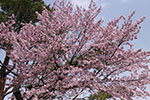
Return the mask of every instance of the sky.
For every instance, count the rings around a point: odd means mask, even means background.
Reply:
[[[93,0],[96,2],[97,6],[101,6],[102,7],[102,11],[100,15],[97,17],[105,19],[104,20],[104,23],[106,23],[111,20],[122,15],[126,16],[130,15],[133,11],[136,11],[136,13],[133,18],[133,20],[134,22],[139,19],[145,16],[146,18],[142,24],[141,23],[142,28],[138,36],[138,39],[133,41],[134,47],[136,49],[142,48],[143,50],[150,51],[150,19],[150,0]],[[90,0],[69,0],[75,5],[77,5],[81,6],[85,8],[87,8],[89,3],[90,3]],[[46,4],[52,4],[54,0],[44,0]],[[150,97],[145,98],[147,99],[139,98],[134,98],[134,100],[150,100]],[[150,92],[150,89],[148,89],[149,90]]]

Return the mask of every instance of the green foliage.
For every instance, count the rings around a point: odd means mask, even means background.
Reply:
[[[76,59],[81,60],[83,59],[83,56],[81,55]]]
[[[51,67],[50,70],[53,71],[56,69],[53,67]]]
[[[16,30],[20,29],[22,27],[21,23],[29,23],[31,20],[33,23],[37,22],[36,16],[35,12],[38,11],[40,13],[42,12],[43,6],[44,6],[50,10],[49,6],[47,6],[45,5],[43,0],[0,0],[0,4],[2,11],[0,11],[0,22],[4,22],[8,20],[9,16],[11,16],[13,13],[14,15],[15,18],[14,18],[16,22],[15,26]]]
[[[91,95],[89,98],[89,100],[105,100],[111,98],[112,96],[102,91],[100,91],[100,93],[99,91],[97,95],[95,94],[96,95]]]
[[[77,66],[78,62],[77,59],[76,61],[72,61],[70,64],[70,65]]]
[[[3,22],[7,21],[7,19],[4,12],[0,11],[0,22],[2,22],[5,21]]]

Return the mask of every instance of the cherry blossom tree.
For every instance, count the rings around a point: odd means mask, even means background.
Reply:
[[[59,99],[74,100],[84,93],[93,94],[103,91],[103,93],[111,95],[112,99],[119,98],[123,100],[131,100],[135,97],[141,97],[150,96],[150,93],[145,90],[150,81],[149,69],[148,65],[150,61],[150,52],[142,51],[142,49],[135,50],[131,41],[137,39],[137,35],[140,30],[140,23],[144,21],[144,17],[134,23],[133,24],[132,18],[135,13],[134,11],[129,17],[121,16],[109,22],[106,26],[102,25],[103,21],[102,19],[96,21],[95,19],[101,11],[101,8],[96,7],[96,4],[92,0],[87,10],[83,8],[77,6],[75,10],[71,2],[66,2],[63,0],[56,0],[53,6],[54,12],[49,12],[45,7],[41,15],[37,11],[37,18],[39,21],[37,25],[33,25],[31,21],[31,23],[24,24],[19,33],[14,32],[13,25],[15,23],[12,16],[8,22],[0,24],[0,48],[6,51],[7,62],[2,62],[1,73],[3,73],[2,67],[7,69],[7,72],[12,75],[13,78],[6,77],[9,82],[5,87],[13,86],[13,91],[17,90],[21,90],[20,98],[30,100],[46,100]],[[10,66],[8,63],[10,60],[12,63]]]
[[[13,24],[13,27],[15,32],[19,32],[22,26],[21,22],[22,23],[29,23],[31,20],[33,25],[34,24],[35,24],[37,20],[35,12],[38,11],[40,14],[42,11],[44,5],[50,12],[51,10],[51,8],[49,6],[45,5],[43,0],[0,0],[0,6],[1,10],[0,11],[0,22],[4,22],[8,21],[10,15],[14,14],[14,18],[13,19],[15,20],[15,24]],[[4,57],[1,57],[6,55],[1,53],[5,53],[5,51],[0,49],[0,51],[1,55],[0,59],[2,59],[2,61],[0,63],[0,81],[0,100],[1,100],[6,97],[11,97],[6,95],[13,93],[13,95],[17,96],[18,97],[19,92],[15,90],[16,91],[11,91],[11,86],[7,87],[7,89],[6,90],[5,84],[9,83],[8,82],[8,80],[6,83],[6,77],[8,77],[8,76],[12,78],[11,74],[8,74],[16,67],[9,68],[11,67],[7,66],[9,62],[9,60],[10,59],[7,55],[5,58]],[[6,46],[9,44],[3,43],[2,47],[5,46]],[[20,100],[23,100],[19,98],[17,98]],[[3,61],[3,58],[6,59]],[[5,67],[6,65],[7,67],[7,68]],[[2,51],[4,52],[1,52]]]

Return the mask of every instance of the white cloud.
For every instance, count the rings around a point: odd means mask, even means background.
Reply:
[[[122,4],[123,3],[129,2],[129,0],[121,0]]]
[[[89,4],[90,4],[90,1],[92,0],[71,0],[72,3],[76,6],[77,5],[87,9]]]
[[[90,4],[91,0],[69,0],[75,5],[77,5],[82,7],[86,9],[87,9],[89,4]],[[97,6],[101,6],[103,8],[107,7],[109,4],[110,3],[106,0],[94,0],[95,3],[96,1]]]
[[[108,6],[109,4],[109,2],[103,2],[99,5],[103,8],[104,8]]]

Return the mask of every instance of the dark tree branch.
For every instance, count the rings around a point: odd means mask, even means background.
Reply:
[[[3,100],[4,96],[4,91],[6,80],[6,67],[4,66],[7,66],[9,62],[9,58],[10,59],[7,55],[7,54],[6,52],[6,56],[4,62],[4,64],[3,62],[0,70],[0,100]]]
[[[15,68],[15,63],[14,65],[11,69],[7,68],[8,65],[7,66],[0,61],[0,63],[1,63],[4,68],[5,66],[5,69],[7,69],[7,72],[5,72],[5,76],[6,76],[10,73],[11,73],[16,76],[18,77],[19,76],[15,73],[11,71]]]
[[[16,89],[13,93],[16,99],[17,100],[23,100],[22,96],[21,95],[21,91],[18,89]]]

